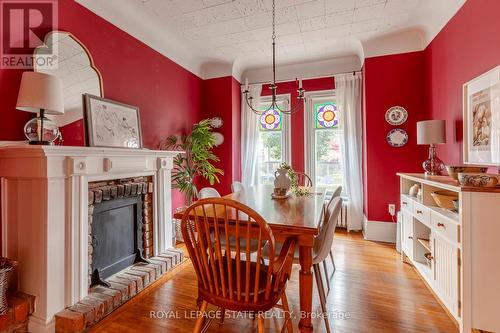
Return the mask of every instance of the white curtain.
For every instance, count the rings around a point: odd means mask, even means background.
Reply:
[[[241,153],[242,183],[246,186],[253,186],[257,185],[257,156],[258,134],[258,125],[259,116],[250,110],[243,95],[242,94],[241,105]],[[262,84],[254,84],[249,87],[250,94],[253,98],[252,105],[255,108],[259,107],[262,88]]]
[[[348,210],[348,228],[351,230],[358,230],[362,229],[363,215],[363,189],[362,166],[362,81],[362,77],[360,73],[352,74],[335,75],[335,88],[337,105],[342,116],[341,122],[344,133],[342,141],[343,173],[345,187],[345,192],[348,198],[347,206]]]

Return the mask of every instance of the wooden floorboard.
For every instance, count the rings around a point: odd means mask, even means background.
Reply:
[[[401,262],[400,255],[394,250],[394,245],[367,241],[363,240],[360,233],[337,232],[334,244],[334,254],[337,270],[332,280],[332,288],[327,299],[329,312],[333,318],[330,322],[333,332],[339,333],[376,332],[386,333],[423,332],[456,333],[458,329],[430,292],[410,265]],[[110,333],[147,332],[191,332],[194,326],[195,318],[197,286],[195,273],[190,263],[186,262],[173,276],[166,281],[155,284],[114,312],[89,331]],[[206,332],[239,333],[256,331],[257,323],[248,318],[227,318],[222,326],[215,320]],[[299,316],[298,283],[298,267],[294,267],[292,279],[287,288],[287,293],[294,321],[295,332],[298,332],[297,325]],[[266,319],[266,332],[280,332],[282,323],[280,310],[276,309],[272,312],[273,318]],[[318,318],[313,320],[314,332],[325,332],[323,320]],[[313,306],[317,314],[321,313],[317,294],[315,294]],[[172,316],[176,313],[180,318],[157,318],[163,315]],[[338,319],[343,315],[346,319]]]

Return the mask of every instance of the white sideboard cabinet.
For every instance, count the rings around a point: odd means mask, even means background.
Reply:
[[[500,187],[492,188],[481,188],[461,187],[458,182],[447,176],[426,176],[422,174],[410,174],[398,173],[400,180],[400,190],[402,260],[412,264],[448,312],[457,321],[461,332],[500,332]],[[430,193],[442,190],[448,190],[456,193],[459,199],[457,212],[438,207]],[[422,191],[418,197],[410,196],[410,188],[418,183]]]

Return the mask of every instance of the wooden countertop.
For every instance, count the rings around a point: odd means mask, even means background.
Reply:
[[[458,181],[448,176],[436,176],[426,175],[422,173],[397,173],[397,175],[403,178],[426,184],[433,186],[444,188],[452,191],[461,192],[481,192],[500,193],[500,186],[494,187],[469,187],[461,186]]]

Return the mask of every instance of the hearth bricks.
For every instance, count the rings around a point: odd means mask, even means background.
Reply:
[[[94,192],[92,191],[88,191],[88,204],[91,205],[94,203]]]
[[[110,189],[110,193],[111,199],[116,199],[118,197],[117,192],[117,186],[111,186]]]
[[[143,241],[143,256],[150,259],[150,263],[138,263],[106,279],[111,287],[95,286],[89,289],[89,295],[76,304],[56,314],[56,333],[72,333],[84,331],[125,302],[136,295],[149,285],[182,261],[183,257],[182,251],[176,250],[170,250],[153,258],[154,247],[153,234],[153,187],[152,176],[147,177],[141,177],[89,183],[88,199],[89,253],[89,286],[90,280],[93,247],[91,234],[92,230],[94,205],[104,201],[137,195],[142,195],[143,201],[143,215],[142,219]]]
[[[110,188],[108,187],[102,187],[102,197],[103,195],[102,199],[103,201],[107,201],[111,199],[111,197]]]
[[[62,311],[55,315],[56,327],[56,333],[76,333],[81,332],[85,330],[85,322],[83,313],[72,311],[68,309]]]
[[[102,286],[98,286],[94,287],[89,290],[89,295],[76,304],[56,314],[55,318],[55,323],[56,333],[78,333],[83,332],[88,329],[98,321],[118,307],[126,301],[135,296],[137,293],[174,267],[171,263],[180,263],[183,259],[183,253],[179,250],[169,250],[158,256],[151,258],[151,264],[139,263],[114,275],[107,279],[107,282],[111,284],[110,288]]]
[[[102,190],[100,189],[96,190],[94,190],[94,203],[97,204],[101,202],[102,202],[103,196]]]
[[[136,275],[129,274],[126,272],[124,272],[120,274],[117,276],[124,279],[128,279],[135,282],[136,286],[137,293],[138,293],[143,290],[146,286],[145,286],[143,281],[141,277]]]
[[[124,186],[122,185],[117,185],[117,194],[118,198],[120,198],[124,197]]]
[[[124,196],[126,197],[130,196],[131,190],[131,184],[124,184],[125,189],[124,192]]]

